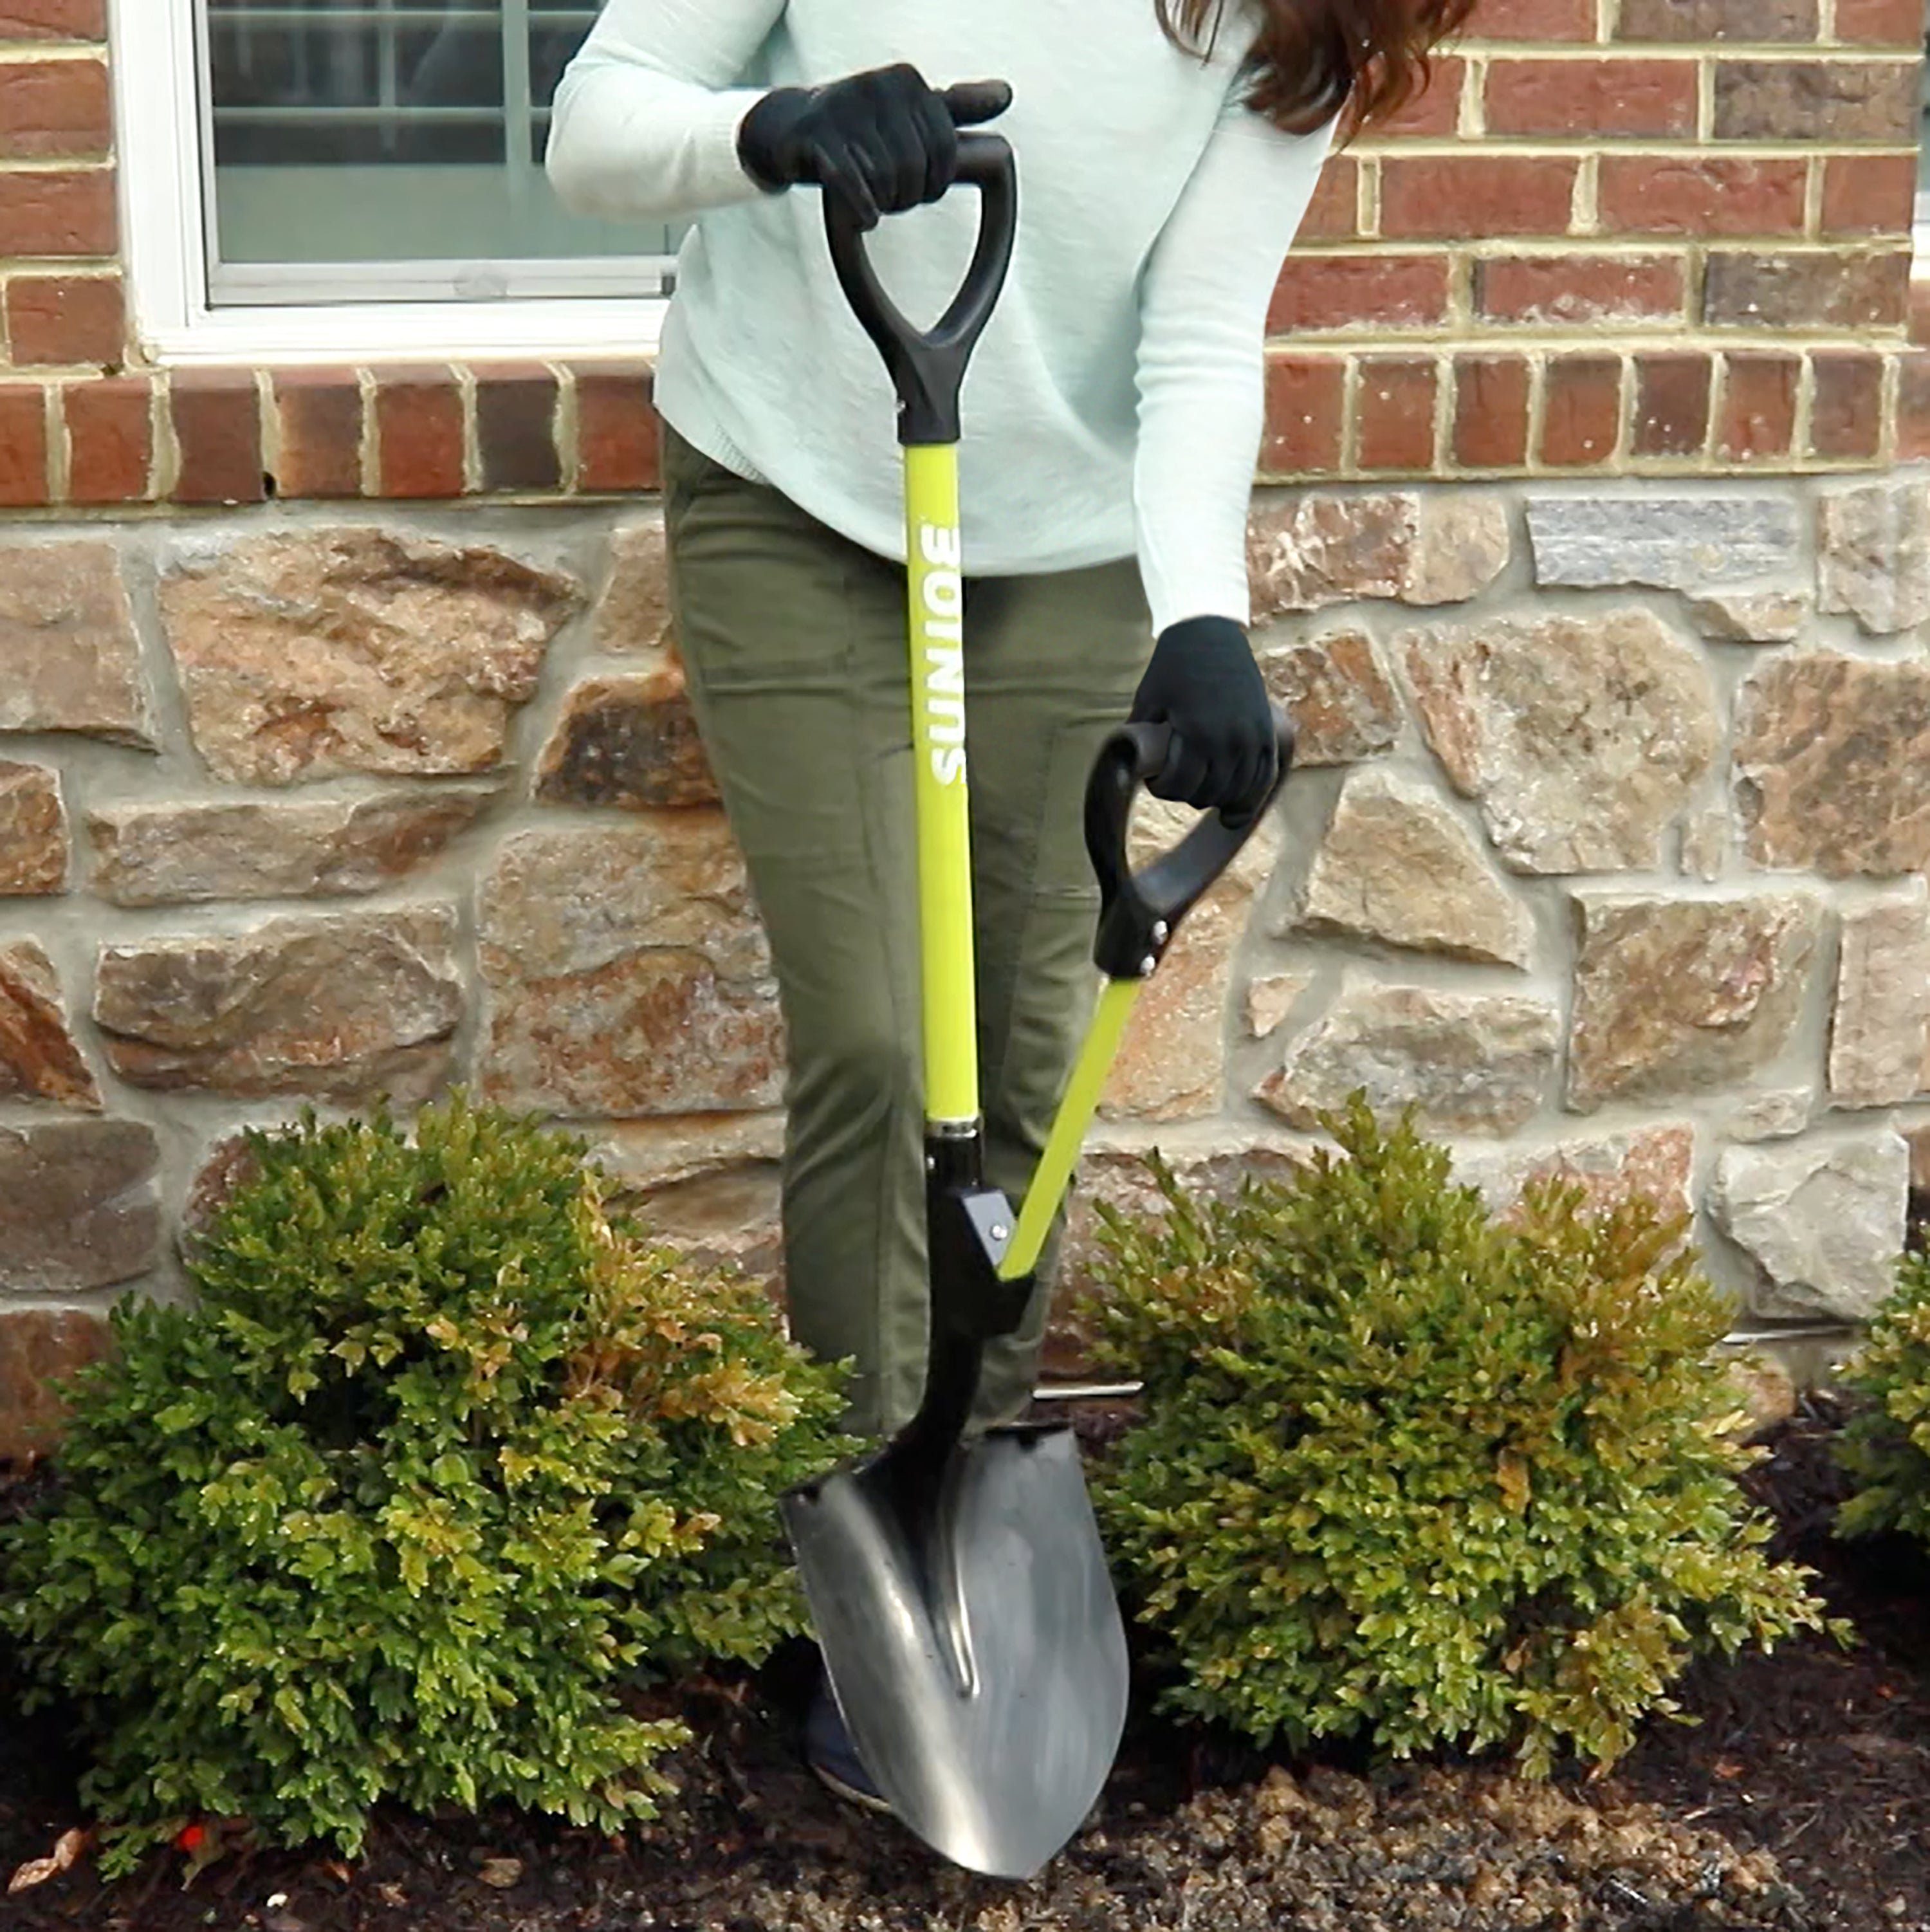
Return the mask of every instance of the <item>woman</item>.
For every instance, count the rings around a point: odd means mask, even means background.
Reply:
[[[1471,0],[611,0],[558,88],[548,168],[562,200],[581,212],[657,220],[693,214],[657,371],[674,612],[696,713],[771,940],[789,1042],[784,1233],[793,1331],[821,1356],[854,1360],[851,1426],[890,1432],[916,1409],[925,1360],[921,1130],[901,486],[890,385],[831,273],[814,184],[854,205],[885,285],[914,321],[935,317],[957,286],[977,227],[976,196],[951,195],[959,125],[996,119],[1019,156],[1021,224],[1010,279],[966,380],[962,459],[970,783],[988,1180],[1022,1195],[1087,1016],[1095,898],[1083,849],[1079,800],[1100,740],[1123,716],[1171,725],[1174,748],[1156,791],[1198,806],[1250,812],[1274,776],[1268,700],[1247,643],[1244,523],[1263,411],[1262,344],[1269,298],[1341,116],[1367,117],[1404,99]],[[1020,1334],[988,1354],[979,1420],[1008,1420],[1025,1406],[1046,1313],[1042,1289]],[[819,1772],[859,1797],[866,1782],[821,1698],[809,1742]]]

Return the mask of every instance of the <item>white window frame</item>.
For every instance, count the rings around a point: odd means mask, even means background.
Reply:
[[[110,46],[115,87],[123,247],[137,339],[146,358],[158,364],[342,363],[513,358],[599,358],[653,355],[660,338],[666,299],[617,292],[635,275],[629,263],[573,263],[592,284],[606,278],[611,293],[563,297],[506,296],[497,300],[395,302],[215,308],[207,299],[203,136],[197,96],[197,66],[193,0],[109,0]]]

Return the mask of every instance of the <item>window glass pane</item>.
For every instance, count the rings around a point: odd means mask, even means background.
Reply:
[[[325,264],[395,264],[403,274],[342,278],[344,298],[380,294],[384,282],[414,298],[440,281],[451,296],[514,292],[488,265],[668,256],[676,237],[666,228],[572,217],[558,204],[542,172],[550,109],[557,80],[596,16],[595,0],[203,0],[204,100],[212,180],[211,284],[216,299],[262,299],[281,268],[290,286]]]
[[[1917,218],[1919,226],[1930,220],[1930,21],[1926,21],[1924,46],[1925,60],[1919,73],[1919,96],[1923,118],[1919,129]]]

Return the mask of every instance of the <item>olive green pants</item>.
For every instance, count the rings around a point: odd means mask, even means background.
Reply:
[[[917,910],[905,570],[840,538],[773,490],[745,482],[666,433],[663,480],[673,614],[697,720],[770,940],[788,1043],[783,1214],[787,1297],[793,1334],[821,1358],[854,1360],[850,1425],[860,1433],[890,1432],[910,1418],[923,1393],[927,1313]],[[1081,805],[1088,772],[1105,731],[1125,716],[1152,640],[1136,566],[1131,561],[1058,574],[968,580],[965,601],[968,742],[977,952],[977,1035],[989,1180],[1017,1202],[1025,1192],[1086,1023],[1097,982],[1091,956],[1098,899],[1084,849]],[[989,1352],[977,1418],[986,1424],[1015,1417],[1028,1401],[1046,1318],[1049,1258],[1024,1328]]]

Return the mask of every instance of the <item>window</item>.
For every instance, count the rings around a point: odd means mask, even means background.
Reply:
[[[150,349],[164,359],[632,352],[653,343],[677,238],[669,229],[575,217],[556,202],[542,166],[556,82],[596,16],[595,0],[116,0],[114,23],[129,244],[137,323]],[[153,86],[128,86],[131,74],[155,76]]]
[[[1930,244],[1930,20],[1926,20],[1924,45],[1925,62],[1919,72],[1919,98],[1922,116],[1919,126],[1919,156],[1915,216],[1919,268],[1923,263],[1926,243]]]

